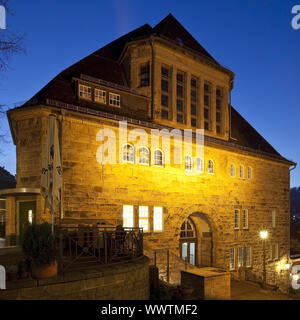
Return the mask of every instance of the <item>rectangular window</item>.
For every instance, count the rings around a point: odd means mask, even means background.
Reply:
[[[206,130],[210,130],[211,126],[211,117],[210,113],[211,101],[211,85],[207,83],[204,83],[204,129]]]
[[[273,246],[272,243],[269,247],[268,257],[268,261],[274,260],[273,259]]]
[[[278,260],[279,258],[279,246],[277,242],[275,245],[274,243],[274,255],[273,256],[275,260]]]
[[[230,248],[230,259],[229,266],[230,270],[234,270],[235,268],[235,248]]]
[[[239,248],[238,249],[238,267],[243,267],[244,265],[244,249],[245,248],[241,247]]]
[[[163,230],[163,208],[161,207],[154,207],[153,222],[153,231],[158,232],[164,231]]]
[[[190,96],[191,102],[191,125],[192,127],[196,127],[197,125],[197,92],[198,82],[197,78],[193,77],[191,79],[191,92]]]
[[[149,221],[148,210],[148,206],[139,206],[139,227],[144,229],[143,230],[144,232],[148,232],[149,230]]]
[[[95,102],[97,102],[101,103],[106,104],[106,91],[104,91],[99,89],[95,89],[94,94],[94,98]]]
[[[217,88],[216,91],[216,121],[217,125],[216,130],[219,135],[221,132],[221,124],[222,102],[222,90],[221,88]]]
[[[252,177],[252,172],[251,167],[248,167],[248,179],[251,179]]]
[[[120,95],[112,93],[109,93],[109,105],[112,106],[120,107]]]
[[[252,251],[251,247],[246,247],[246,267],[251,267],[252,265]]]
[[[5,236],[5,225],[6,217],[5,219],[6,209],[6,200],[4,199],[0,199],[0,238],[4,238]]]
[[[185,77],[183,72],[178,71],[176,79],[177,79],[176,89],[176,93],[177,97],[176,96],[177,116],[177,122],[182,123],[184,122],[185,106],[185,83],[184,81]]]
[[[161,69],[161,118],[164,119],[168,120],[169,118],[169,109],[170,105],[171,97],[170,75],[170,68],[162,66]]]
[[[195,118],[191,118],[191,125],[192,127],[196,127],[197,123],[196,119]]]
[[[123,227],[132,228],[134,227],[134,207],[131,205],[123,205]]]
[[[234,214],[234,227],[235,229],[239,229],[239,210],[237,209],[235,209]]]
[[[80,84],[79,87],[79,97],[83,99],[90,100],[92,100],[92,91],[91,87],[83,85]]]
[[[140,66],[140,87],[142,87],[149,86],[150,82],[150,66],[149,62],[145,63]]]
[[[247,229],[248,227],[248,210],[244,209],[243,211],[242,224],[243,229]]]
[[[276,212],[274,209],[272,212],[272,228],[275,228],[276,226]]]

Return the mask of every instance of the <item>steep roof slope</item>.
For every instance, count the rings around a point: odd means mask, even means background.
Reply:
[[[16,181],[15,177],[8,172],[4,167],[0,167],[0,189],[4,189],[15,188],[16,186]]]

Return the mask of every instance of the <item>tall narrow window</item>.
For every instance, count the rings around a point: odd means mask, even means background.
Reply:
[[[191,79],[191,93],[190,97],[191,101],[191,125],[192,127],[196,127],[197,125],[197,98],[198,100],[197,93],[198,82],[197,78],[193,77]]]
[[[197,158],[196,163],[196,169],[198,172],[202,172],[204,171],[203,160],[201,158]]]
[[[6,213],[6,200],[0,198],[0,238],[4,238],[5,236],[5,225],[6,217],[5,219]]]
[[[276,228],[276,212],[274,209],[271,214],[272,214],[272,228]]]
[[[177,122],[182,123],[184,122],[185,108],[185,77],[183,72],[178,71],[177,74],[176,93],[176,102],[177,118]]]
[[[208,173],[213,174],[214,172],[214,164],[212,160],[208,160]]]
[[[216,91],[216,132],[217,134],[221,134],[221,123],[222,105],[222,99],[223,93],[222,95],[222,90],[221,88],[217,88]]]
[[[150,160],[149,162],[150,157],[149,156],[149,152],[148,148],[144,147],[141,147],[139,150],[139,162],[140,164],[149,165]]]
[[[145,63],[140,66],[140,87],[142,87],[149,86],[150,82],[150,66],[149,62]]]
[[[123,205],[123,227],[132,228],[134,227],[134,216],[133,211],[134,209],[132,205]]]
[[[243,210],[242,225],[243,229],[247,229],[248,227],[248,210],[244,209]]]
[[[229,266],[230,270],[236,269],[235,268],[235,248],[230,248],[230,259]]]
[[[162,166],[164,165],[164,161],[163,152],[160,150],[155,150],[154,157],[154,164],[158,166]]]
[[[106,104],[106,91],[101,90],[99,89],[95,89],[94,92],[94,98],[95,102],[102,103],[102,104]]]
[[[83,85],[80,84],[79,87],[79,97],[83,99],[90,100],[92,100],[92,91],[91,87]]]
[[[238,267],[243,267],[244,265],[244,249],[245,248],[241,247],[239,248],[238,249]]]
[[[205,83],[204,86],[204,129],[206,130],[210,130],[211,128],[211,117],[210,113],[211,103],[211,85],[207,83]]]
[[[235,229],[239,229],[240,222],[239,219],[240,221],[239,211],[240,210],[236,209],[234,211],[234,227]]]
[[[248,167],[248,179],[251,179],[252,177],[252,171],[251,167]]]
[[[133,146],[129,144],[126,144],[123,148],[123,159],[124,163],[134,163],[135,161],[135,151]]]
[[[171,104],[170,101],[171,92],[170,77],[170,68],[168,67],[162,66],[161,69],[161,118],[164,119],[169,119],[170,114],[169,113],[169,109]]]
[[[163,208],[161,207],[154,207],[153,224],[153,231],[155,232],[159,232],[163,231]]]
[[[192,166],[193,168],[192,162],[192,158],[189,156],[185,156],[185,170],[188,171],[192,171]]]
[[[252,251],[251,247],[246,247],[246,267],[251,267],[252,265]]]
[[[231,164],[230,169],[230,173],[231,177],[234,177],[236,174],[236,172],[234,164]]]
[[[144,232],[148,232],[149,230],[149,221],[148,210],[148,206],[139,206],[139,227],[144,229],[143,230]]]
[[[242,178],[244,177],[244,167],[241,165],[240,164],[239,171],[239,177]]]
[[[273,256],[275,260],[278,260],[279,258],[279,246],[277,242],[275,245],[274,243],[274,250],[273,248],[274,252],[274,255]]]

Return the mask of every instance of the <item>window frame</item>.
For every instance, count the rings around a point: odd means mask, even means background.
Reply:
[[[115,93],[111,92],[109,92],[109,100],[108,98],[109,106],[115,107],[118,108],[122,107],[121,106],[121,98],[120,94]],[[110,102],[113,101],[117,101],[118,104],[114,104]],[[118,98],[119,96],[119,99],[115,99],[113,98]]]
[[[235,230],[239,230],[240,228],[240,209],[234,209],[234,228]]]
[[[184,160],[185,166],[185,171],[188,172],[192,172],[193,170],[193,160],[191,156],[189,155],[185,155],[185,162]],[[187,165],[187,159],[190,159],[188,160],[189,162]]]
[[[163,151],[161,149],[157,148],[158,149],[155,149],[154,153],[153,157],[154,155],[154,166],[160,167],[164,167],[165,166],[164,155]],[[157,151],[161,153],[161,164],[157,164],[156,161],[157,157],[156,159],[156,155]]]
[[[107,103],[107,93],[106,91],[101,89],[95,88],[94,91],[94,102],[104,104],[106,105]],[[104,92],[104,99],[102,100],[98,99],[100,100],[96,100],[96,96],[98,96],[99,96],[98,94],[96,95],[96,91],[97,92],[99,93],[100,91],[103,95]],[[101,97],[103,98],[102,94]]]
[[[247,177],[250,181],[252,178],[252,167],[250,166],[248,166],[247,173]],[[250,176],[249,174],[250,172]]]
[[[239,177],[240,179],[244,179],[244,167],[245,166],[241,165],[239,167]]]
[[[139,149],[138,159],[138,163],[142,165],[146,165],[149,166],[150,164],[150,152],[149,148],[145,146],[141,146]],[[143,149],[147,150],[148,157],[148,161],[147,163],[143,162],[141,162],[141,149]]]
[[[248,229],[248,209],[243,209],[242,212],[242,229]],[[244,222],[245,220],[246,224],[245,226]],[[246,220],[245,218],[246,216]]]
[[[229,270],[235,270],[236,268],[236,248],[230,248],[229,253]]]
[[[136,155],[135,148],[132,144],[128,143],[127,143],[123,146],[122,153],[123,151],[123,155],[122,160],[123,158],[123,163],[131,164],[135,164],[135,159]],[[126,159],[124,158],[125,154],[124,155],[125,150],[125,146],[126,148],[127,146],[131,147],[133,151],[132,160],[128,160],[128,153],[126,150]]]
[[[154,206],[153,209],[153,232],[157,233],[162,232],[163,232],[164,228],[164,220],[163,211],[163,207],[159,206]],[[160,229],[156,229],[155,227],[157,224],[155,222],[156,217],[155,219],[157,212],[156,214],[156,209],[161,209],[161,212],[158,214],[161,214],[161,231]]]
[[[122,219],[123,217],[123,222],[122,224],[123,228],[134,228],[134,206],[132,205],[123,205],[123,212]],[[125,220],[129,220],[129,218],[125,218],[125,212],[126,214],[125,210],[124,212],[125,208],[129,208],[132,209],[130,213],[132,213],[132,217],[130,217],[131,223],[132,226],[125,226]]]
[[[245,267],[247,268],[251,268],[252,266],[252,248],[253,247],[249,246],[245,248],[245,257],[246,255],[245,263]],[[248,258],[249,256],[249,260]]]
[[[271,213],[271,225],[274,230],[276,227],[276,210],[272,210]]]
[[[215,169],[214,162],[212,159],[209,159],[208,162],[207,173],[210,174],[214,174],[215,173]],[[211,170],[209,168],[209,164],[212,163],[212,172],[208,171]]]
[[[139,206],[139,214],[138,218],[139,224],[139,228],[143,228],[143,233],[147,233],[150,232],[149,215],[149,207],[147,206]],[[146,221],[147,229],[144,229],[141,225],[142,220],[143,221]],[[142,211],[145,209],[147,208],[148,209],[144,211],[147,211],[146,217],[142,216],[145,212]]]
[[[244,266],[244,247],[239,247],[238,250],[238,268],[243,268]]]
[[[232,177],[236,177],[236,168],[234,164],[232,163],[230,166],[230,176]],[[232,172],[232,168],[233,170],[233,175]]]
[[[78,89],[78,94],[79,98],[89,101],[93,101],[93,90],[91,86],[88,86],[83,84],[79,84]],[[81,90],[81,88],[83,89],[85,88],[90,89],[90,94],[87,90],[87,95],[84,90]],[[82,96],[81,94],[82,92]]]
[[[198,157],[196,160],[196,171],[202,173],[204,172],[204,161],[203,159]],[[200,171],[199,168],[199,162],[200,164]]]

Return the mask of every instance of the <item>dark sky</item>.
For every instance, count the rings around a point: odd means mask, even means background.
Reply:
[[[8,28],[25,34],[26,55],[18,55],[9,61],[12,69],[0,75],[0,103],[11,106],[15,103],[21,102],[31,97],[60,71],[116,38],[146,23],[153,26],[171,12],[179,21],[208,51],[217,60],[236,74],[235,85],[232,95],[232,103],[241,114],[284,156],[296,162],[300,159],[299,141],[300,137],[300,113],[299,109],[300,83],[300,30],[295,30],[291,27],[292,7],[300,2],[284,0],[258,0],[170,1],[114,0],[110,1],[98,0],[74,1],[68,0],[29,0],[25,1],[11,1],[14,16],[7,16]],[[15,173],[15,148],[12,142],[6,144],[0,143],[0,148],[6,153],[0,156],[0,165],[6,167],[10,172]],[[296,168],[291,174],[291,186],[300,186],[300,169]],[[8,132],[7,119],[1,118],[0,129]]]

